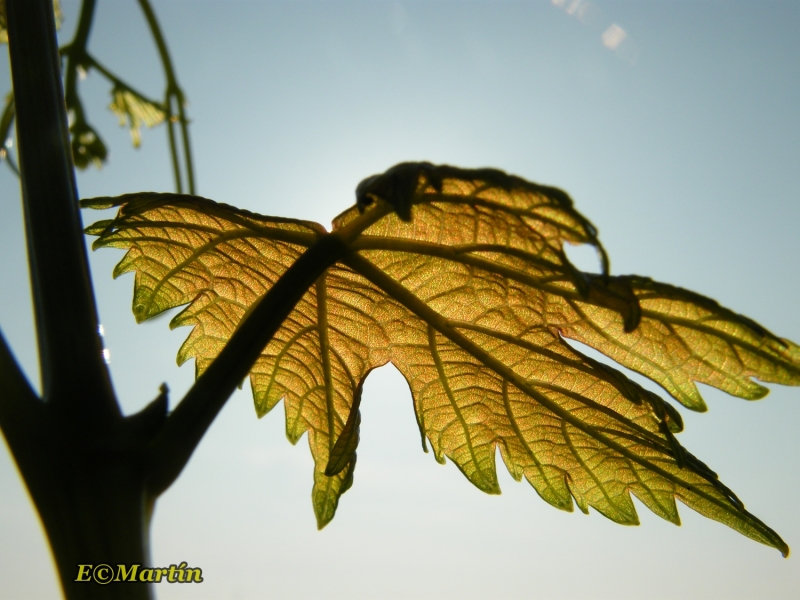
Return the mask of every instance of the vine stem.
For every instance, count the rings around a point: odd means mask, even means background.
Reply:
[[[8,2],[9,46],[15,102],[22,189],[44,399],[70,409],[101,415],[120,415],[102,353],[102,344],[98,332],[97,311],[93,294],[77,199],[77,191],[71,154],[52,5],[45,1]],[[78,40],[88,35],[93,0],[89,0],[82,13]],[[36,14],[43,10],[47,15]]]

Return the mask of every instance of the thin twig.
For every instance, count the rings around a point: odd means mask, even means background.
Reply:
[[[86,55],[87,66],[95,69],[116,87],[132,94],[140,100],[147,103],[162,109],[164,108],[161,102],[150,99],[126,82],[118,77],[95,58],[95,57],[88,53]]]
[[[157,47],[167,81],[164,103],[166,110],[166,116],[168,136],[177,189],[178,193],[182,193],[182,179],[174,123],[175,115],[172,102],[176,102],[177,112],[177,120],[180,124],[188,190],[191,195],[195,193],[194,171],[188,133],[188,120],[185,114],[185,96],[177,80],[166,42],[153,10],[148,0],[138,0],[147,22]]]
[[[20,177],[20,172],[9,151],[7,148],[3,147],[0,151],[0,160],[6,163],[11,171],[18,177]]]
[[[189,142],[188,120],[185,114],[185,100],[182,91],[178,89],[178,108],[182,139],[187,172],[187,178],[189,194],[194,195],[195,191],[194,172],[190,141]]]
[[[0,148],[0,160],[4,160],[15,175],[20,176],[19,170],[12,158],[10,150],[10,133],[14,123],[15,115],[15,107],[13,93],[8,100],[6,106],[0,119],[0,143],[3,145]]]
[[[177,193],[183,193],[182,179],[180,165],[174,128],[174,115],[172,109],[172,100],[168,93],[164,103],[166,110],[166,123],[168,136],[168,140],[173,168]]]
[[[59,52],[66,55],[67,59],[64,88],[66,104],[75,111],[75,119],[80,122],[85,119],[82,106],[77,91],[77,83],[78,69],[83,66],[87,54],[86,49],[96,6],[96,0],[84,0],[81,7],[76,33],[72,41]]]
[[[13,428],[15,416],[28,409],[25,407],[31,402],[40,402],[15,358],[1,331],[0,332],[0,428],[5,432]]]

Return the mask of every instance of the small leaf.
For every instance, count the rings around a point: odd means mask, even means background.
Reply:
[[[105,161],[108,153],[105,144],[93,128],[83,121],[76,121],[70,128],[72,153],[75,166],[80,169],[86,169],[91,163],[99,169]]]
[[[800,356],[796,347],[700,295],[638,277],[595,276],[577,272],[564,255],[563,243],[590,243],[597,248],[607,272],[607,261],[593,226],[573,208],[571,199],[559,189],[533,184],[493,169],[466,170],[423,163],[404,163],[359,184],[356,205],[335,219],[333,233],[349,245],[350,253],[329,269],[303,296],[252,367],[250,377],[257,413],[263,415],[284,399],[287,437],[294,443],[307,431],[315,466],[312,500],[320,528],[333,517],[340,497],[352,484],[363,380],[372,369],[391,361],[405,377],[411,390],[418,424],[440,463],[450,458],[473,484],[487,493],[499,493],[495,461],[497,449],[514,479],[526,479],[546,502],[565,511],[594,509],[622,525],[639,523],[631,492],[660,517],[679,524],[676,500],[786,554],[789,549],[776,533],[747,511],[715,473],[680,445],[674,435],[684,428],[678,411],[617,371],[572,349],[563,338],[579,340],[653,379],[689,407],[702,408],[695,380],[750,399],[764,394],[750,378],[800,385]],[[245,316],[297,258],[327,232],[310,222],[264,217],[195,197],[170,194],[136,194],[88,201],[99,206],[120,205],[118,217],[89,228],[99,236],[94,245],[129,249],[114,274],[135,271],[134,312],[139,322],[175,306],[189,304],[170,324],[193,326],[178,355],[179,363],[194,358],[198,375],[210,365]]]
[[[119,117],[120,126],[128,126],[134,147],[138,148],[141,143],[141,125],[151,128],[163,122],[166,116],[164,110],[157,104],[127,89],[116,86],[112,90],[112,101],[108,108]]]

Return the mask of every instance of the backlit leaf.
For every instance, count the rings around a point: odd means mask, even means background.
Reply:
[[[749,378],[800,385],[800,358],[796,346],[696,294],[638,277],[593,276],[578,272],[564,256],[563,242],[594,244],[606,269],[608,263],[591,224],[575,211],[567,194],[489,169],[467,170],[409,162],[366,180],[357,189],[357,204],[334,220],[334,232],[348,231],[350,253],[318,279],[292,311],[250,372],[257,413],[263,415],[284,399],[288,438],[294,443],[307,431],[315,464],[313,502],[320,528],[333,517],[340,496],[351,484],[355,463],[362,384],[370,370],[391,361],[409,382],[424,447],[429,442],[438,461],[450,458],[480,490],[499,494],[495,460],[497,448],[512,477],[527,480],[545,501],[564,510],[593,508],[620,524],[638,524],[631,492],[660,517],[679,524],[676,500],[786,554],[789,549],[776,533],[751,514],[711,470],[682,447],[673,436],[683,428],[676,409],[615,370],[580,353],[565,342],[565,336],[582,341],[657,382],[688,407],[704,408],[693,381],[700,381],[745,398],[761,397],[764,390]],[[208,367],[250,309],[300,255],[327,233],[320,225],[302,221],[264,217],[196,197],[170,194],[136,194],[84,201],[84,206],[120,208],[117,218],[88,227],[98,246],[128,249],[114,274],[135,272],[133,311],[140,322],[175,306],[188,305],[170,324],[194,327],[179,353],[179,363],[194,358],[198,374]]]
[[[164,121],[166,114],[161,107],[129,90],[118,87],[112,88],[112,101],[109,107],[118,117],[120,126],[128,126],[134,147],[138,148],[141,143],[141,126],[145,125],[150,128],[154,127]]]

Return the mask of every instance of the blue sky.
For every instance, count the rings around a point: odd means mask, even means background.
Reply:
[[[759,1],[370,1],[153,0],[190,103],[199,195],[262,213],[310,219],[325,223],[353,202],[358,181],[403,160],[427,160],[467,167],[491,166],[567,190],[599,230],[615,274],[636,273],[701,292],[787,338],[799,341],[800,111],[800,2]],[[311,461],[305,438],[294,448],[284,439],[282,406],[257,421],[247,387],[231,399],[180,479],[157,504],[152,533],[155,565],[181,562],[203,568],[206,582],[190,588],[161,584],[158,598],[717,598],[793,598],[800,586],[797,563],[683,507],[678,529],[638,505],[641,527],[619,527],[598,514],[562,513],[542,502],[528,484],[514,482],[500,465],[502,497],[486,496],[471,486],[452,464],[441,466],[420,450],[408,388],[398,373],[385,369],[370,376],[364,391],[362,435],[355,481],[330,526],[317,533],[310,501]],[[775,389],[765,400],[750,403],[707,389],[708,414],[684,414],[683,444],[715,470],[751,509],[799,551],[800,389]],[[175,402],[192,382],[193,366],[176,367],[173,359],[188,330],[169,331],[165,317],[137,327],[129,310],[132,277],[110,278],[118,253],[107,251],[90,256],[115,385],[126,411],[134,411],[156,396],[160,382],[168,381]],[[109,85],[92,72],[80,87],[88,113],[112,151],[107,166],[78,174],[82,197],[172,188],[163,127],[145,133],[137,151],[109,111]],[[9,457],[0,458],[0,579],[9,597],[52,598],[57,585],[40,527]],[[17,180],[3,169],[0,185],[0,327],[35,382],[36,364]],[[90,48],[99,59],[150,96],[161,95],[163,80],[143,19],[132,1],[100,0]],[[68,40],[77,20],[77,1],[64,0],[63,40]],[[594,256],[574,253],[583,268],[596,268]],[[6,61],[0,67],[0,92],[9,88]]]

